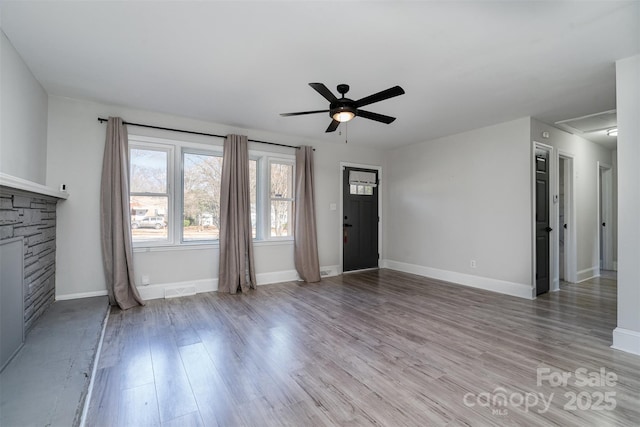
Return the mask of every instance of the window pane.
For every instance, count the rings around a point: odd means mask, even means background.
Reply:
[[[164,151],[133,148],[130,151],[130,192],[135,193],[167,193],[167,179],[168,153]]]
[[[271,185],[270,194],[270,198],[292,198],[293,182],[293,165],[289,164],[271,163],[270,180]]]
[[[143,196],[130,196],[132,237],[134,242],[168,240],[168,197],[162,196],[157,197]]]
[[[222,157],[213,155],[183,153],[183,168],[184,172],[183,179],[183,240],[188,241],[219,239],[220,194],[222,165]]]
[[[271,203],[271,212],[270,216],[271,220],[271,237],[291,236],[292,234],[291,226],[292,212],[292,201],[272,200]]]
[[[252,229],[252,237],[256,239],[257,231],[257,167],[257,160],[250,160],[249,164],[250,184],[250,203],[251,209],[250,213]]]
[[[355,195],[373,195],[373,189],[374,187],[367,185],[357,185],[351,184],[350,187],[350,194]]]
[[[270,196],[271,200],[270,209],[270,236],[275,237],[292,236],[291,222],[293,218],[292,209],[293,203],[291,199],[293,198],[293,165],[291,164],[272,162],[270,165]]]

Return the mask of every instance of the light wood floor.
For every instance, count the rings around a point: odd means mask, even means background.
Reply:
[[[575,285],[563,285],[562,290],[531,301],[448,284],[389,270],[379,270],[325,279],[319,284],[288,283],[265,286],[242,296],[212,293],[176,299],[149,301],[147,306],[123,312],[114,308],[108,323],[87,422],[88,426],[162,425],[167,426],[268,426],[381,425],[385,426],[470,425],[595,425],[640,426],[640,357],[610,349],[612,332],[616,325],[616,280],[598,279]],[[581,367],[587,375],[604,369],[618,376],[614,386],[580,386],[576,372]],[[546,379],[538,387],[536,368],[546,368],[555,373],[572,373],[566,384],[553,387]],[[580,395],[578,408],[570,411],[571,397]],[[534,397],[552,401],[546,412],[542,400],[534,407]],[[504,407],[494,397],[502,393],[509,399]],[[531,402],[528,410],[521,399]]]

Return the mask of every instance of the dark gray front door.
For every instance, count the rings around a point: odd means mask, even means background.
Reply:
[[[375,173],[377,183],[377,171],[358,168],[352,168],[346,167],[343,172],[343,271],[351,271],[378,267],[378,186],[349,185],[349,171],[362,171]]]
[[[549,169],[548,152],[541,150],[536,150],[535,155],[535,168],[536,174],[535,189],[536,211],[535,217],[536,225],[536,294],[538,295],[549,291],[550,287],[550,273],[549,234],[552,230],[549,225],[549,184],[548,177]]]

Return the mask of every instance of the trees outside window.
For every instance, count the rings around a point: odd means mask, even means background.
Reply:
[[[277,237],[292,236],[293,204],[294,197],[293,192],[293,164],[274,160],[270,164],[270,237]]]
[[[220,203],[222,168],[222,146],[196,147],[196,144],[164,140],[157,142],[152,138],[131,136],[130,141],[130,197],[133,241],[135,246],[148,246],[208,243],[216,243],[220,233]],[[254,239],[266,240],[288,238],[292,235],[293,203],[293,158],[276,158],[269,153],[250,152],[250,190],[251,220]],[[176,160],[174,153],[179,153]]]
[[[220,203],[222,168],[222,156],[217,154],[203,154],[183,152],[183,203],[182,224],[183,230],[182,235],[184,241],[205,240],[215,240],[219,239],[220,219]],[[256,214],[257,160],[250,160],[250,185],[253,237],[256,237]]]
[[[184,241],[203,240],[214,240],[219,238],[220,216],[220,185],[222,173],[222,157],[218,155],[189,153],[185,152],[183,156],[183,190],[182,235]]]

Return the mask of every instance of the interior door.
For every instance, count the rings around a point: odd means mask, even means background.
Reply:
[[[612,169],[599,164],[599,204],[600,226],[600,266],[601,270],[613,270],[613,238],[612,215]]]
[[[566,216],[566,190],[567,184],[566,180],[565,165],[566,160],[559,156],[558,171],[559,194],[558,219],[558,240],[559,262],[558,261],[559,272],[558,276],[560,281],[565,280],[565,275],[566,257],[565,253],[566,243],[566,235],[565,231],[567,228],[567,224],[568,220]]]
[[[550,287],[550,243],[549,234],[552,230],[550,226],[549,217],[549,152],[537,149],[535,153],[535,164],[536,178],[535,191],[536,213],[535,217],[536,225],[536,294],[539,295],[549,291]]]
[[[603,172],[602,168],[599,168],[598,187],[598,207],[599,211],[598,213],[601,225],[599,229],[599,239],[600,243],[599,248],[599,265],[601,270],[605,269],[604,268],[604,264],[605,240],[605,236],[604,227],[606,227],[606,221],[604,217],[603,196]]]
[[[343,171],[343,271],[352,271],[378,267],[379,254],[378,249],[378,185],[378,171],[359,168],[345,167]],[[375,185],[350,184],[350,171],[366,172],[375,174]]]

